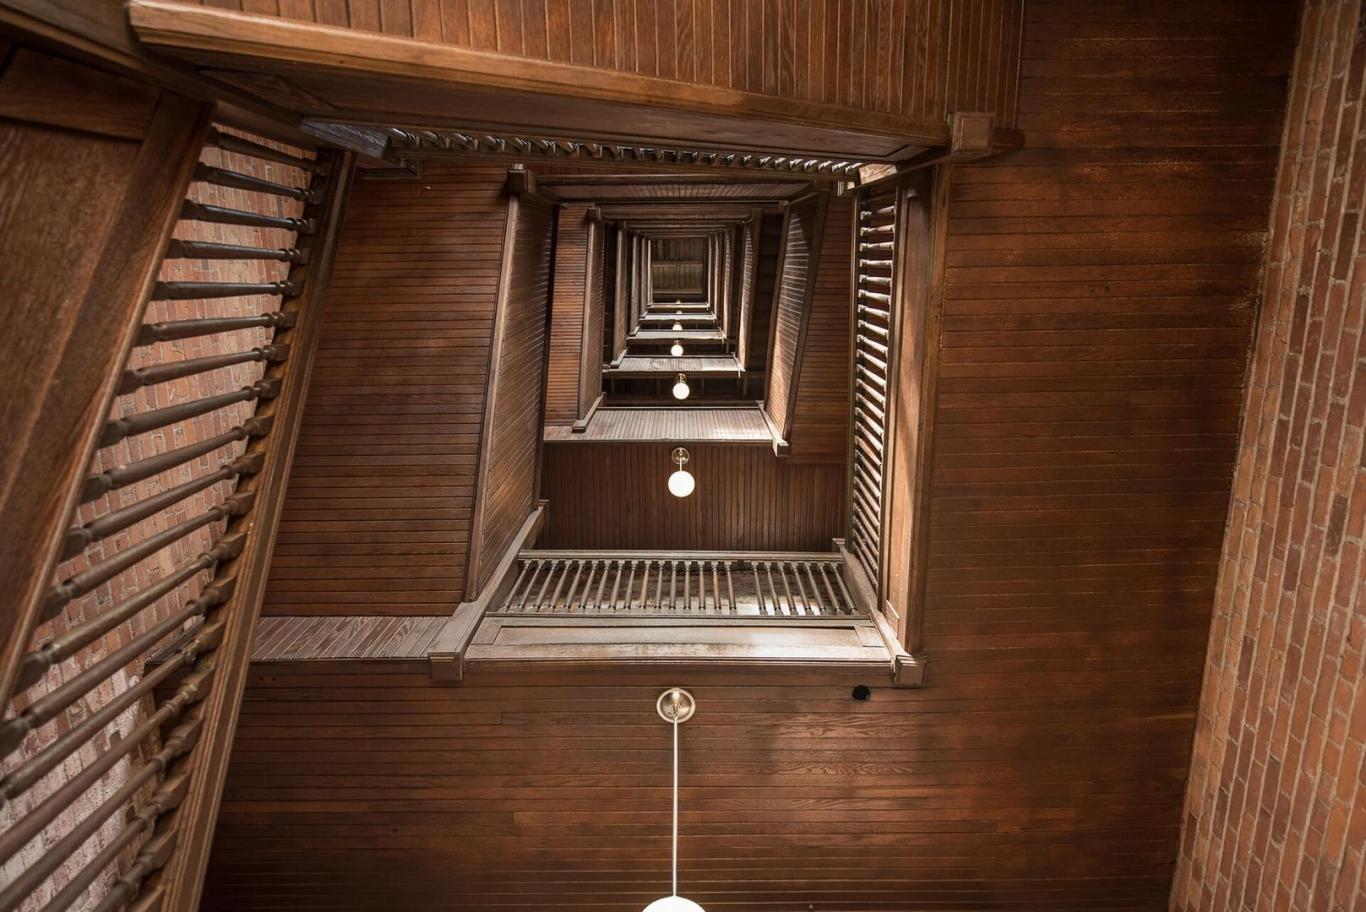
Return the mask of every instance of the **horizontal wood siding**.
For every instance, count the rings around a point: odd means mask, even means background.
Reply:
[[[421,181],[357,181],[326,305],[321,339],[272,566],[265,614],[447,615],[464,595],[471,517],[505,216],[505,167],[438,164],[427,168]]]
[[[554,290],[546,400],[546,425],[570,425],[580,416],[583,345],[585,341],[584,328],[585,284],[588,274],[588,241],[590,224],[586,218],[587,205],[566,206],[560,212],[555,257]],[[600,336],[594,350],[602,348]]]
[[[665,484],[672,469],[670,444],[546,444],[543,496],[551,501],[547,526],[537,544],[545,548],[688,549],[828,551],[840,529],[844,473],[841,465],[792,465],[765,447],[703,444],[687,445],[692,458],[687,467],[696,479],[696,491],[686,499],[670,495]]]
[[[535,507],[546,364],[547,322],[556,208],[526,195],[517,206],[510,261],[505,261],[507,295],[502,307],[501,351],[495,356],[483,447],[479,494],[477,584],[468,588],[473,597],[492,577],[502,557]]]
[[[1065,778],[1095,764],[1089,789],[1117,797],[1116,813],[1104,827],[1090,813],[1057,824],[1049,843],[1075,845],[1064,870],[1105,878],[1104,896],[1122,908],[1166,908],[1236,446],[1241,399],[1296,23],[1294,4],[1041,1],[1028,6],[1021,120],[1029,148],[984,165],[958,168],[953,183],[934,440],[924,641],[933,688],[945,693],[975,689],[986,706],[1009,705],[1024,682],[1093,708],[1116,698],[1151,708],[1076,721],[1069,738],[1034,737],[1028,769],[1060,768]],[[1021,804],[1045,801],[1058,787],[1039,779],[1012,795]],[[1102,893],[1075,884],[1053,898],[1054,908]],[[1129,771],[1119,756],[1132,738],[1146,765]]]
[[[607,0],[317,0],[198,0],[207,5],[535,59],[671,79],[689,83],[888,113],[939,118],[954,110],[994,111],[1005,126],[1015,119],[1022,0],[682,0],[678,2]]]

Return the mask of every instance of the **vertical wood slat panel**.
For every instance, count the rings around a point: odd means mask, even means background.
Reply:
[[[248,0],[249,11],[542,60],[565,61],[600,69],[657,76],[707,86],[850,106],[873,111],[941,119],[957,110],[994,112],[1000,125],[1015,124],[1023,0],[683,0],[677,2],[610,0],[310,0]],[[207,5],[221,5],[222,0],[196,0]]]

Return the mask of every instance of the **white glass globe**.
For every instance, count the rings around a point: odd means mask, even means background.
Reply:
[[[680,342],[675,341],[670,349],[671,356],[676,357],[682,357],[684,350]]]
[[[690,388],[686,382],[680,380],[673,385],[672,390],[672,394],[676,400],[684,400],[688,398],[690,394]]]
[[[674,895],[655,900],[643,912],[706,912],[701,906],[690,900],[680,896]]]
[[[694,475],[681,468],[670,475],[667,485],[670,493],[679,498],[690,496],[695,487]],[[659,909],[685,909],[698,908],[690,903],[685,906],[672,907],[660,906]],[[669,897],[669,899],[680,899],[677,897]],[[650,909],[656,908],[653,903]],[[682,902],[688,903],[687,899]]]
[[[672,326],[672,331],[678,332],[682,330],[682,324],[676,321]]]

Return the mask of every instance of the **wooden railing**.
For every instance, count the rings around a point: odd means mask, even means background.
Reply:
[[[64,564],[24,629],[35,630],[10,693],[0,694],[11,710],[0,724],[0,799],[3,809],[0,855],[7,877],[0,887],[0,910],[32,909],[190,909],[196,905],[265,575],[319,321],[319,307],[351,168],[349,154],[303,158],[212,128],[193,180],[271,203],[267,213],[186,200],[175,234],[199,236],[169,241],[145,320],[115,388],[122,397],[99,435],[100,449],[75,498],[79,506],[60,551]],[[219,268],[195,268],[191,280],[176,279],[181,260],[285,263],[278,281],[207,281]],[[255,240],[263,233],[283,241],[276,246],[221,242],[207,237]],[[271,180],[233,169],[228,163],[250,161]],[[219,232],[194,227],[191,222],[230,226]],[[146,660],[174,643],[154,668]]]
[[[495,615],[642,616],[685,616],[715,618],[826,618],[861,614],[841,575],[842,558],[837,554],[785,553],[526,551],[519,555],[515,581],[506,596],[490,613]]]

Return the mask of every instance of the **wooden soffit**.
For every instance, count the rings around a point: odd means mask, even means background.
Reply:
[[[496,130],[567,130],[598,141],[676,143],[872,161],[901,160],[948,141],[950,134],[945,122],[784,98],[641,75],[519,57],[335,27],[160,0],[130,0],[130,23],[143,44],[201,67],[204,75],[252,92],[306,116],[361,123],[404,123]]]

